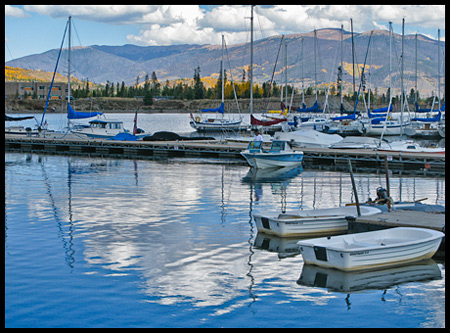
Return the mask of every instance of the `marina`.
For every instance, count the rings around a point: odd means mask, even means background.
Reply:
[[[156,141],[120,141],[93,139],[89,140],[77,138],[47,138],[5,135],[5,149],[29,152],[68,153],[81,153],[98,154],[108,156],[119,156],[131,158],[143,158],[147,156],[186,157],[217,157],[232,158],[244,161],[240,153],[246,149],[247,144],[232,142],[226,142],[222,140],[206,140],[185,142],[169,141],[160,142]],[[356,167],[367,167],[376,168],[383,167],[385,158],[389,160],[389,168],[396,171],[400,170],[420,172],[424,174],[445,175],[445,154],[436,154],[411,152],[388,152],[369,149],[339,149],[317,148],[293,148],[295,150],[304,152],[303,159],[306,163],[331,165],[347,167],[347,162],[350,158]]]
[[[103,6],[99,17],[99,6],[37,6],[5,5],[5,43],[10,41],[17,59],[6,44],[11,61],[5,61],[5,327],[14,328],[245,328],[445,328],[445,96],[441,90],[441,45],[441,29],[443,6],[393,6],[389,9],[366,5],[352,21],[335,13],[355,10],[354,6],[204,5],[168,6]],[[406,24],[416,35],[405,35],[405,17],[418,17],[418,13],[435,18],[437,41],[432,35],[433,26],[414,20]],[[73,45],[72,28],[81,45],[79,34],[88,28],[99,33],[87,35],[90,46]],[[63,36],[60,47],[55,49],[58,39],[34,28],[40,24]],[[306,22],[329,22],[311,31]],[[81,31],[72,19],[83,18]],[[68,16],[64,30],[59,18]],[[401,34],[395,32],[402,15]]]

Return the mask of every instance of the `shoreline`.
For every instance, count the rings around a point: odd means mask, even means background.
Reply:
[[[71,105],[77,111],[85,112],[94,111],[109,113],[126,113],[135,112],[137,108],[139,113],[198,113],[207,108],[218,108],[222,100],[155,100],[152,105],[144,105],[142,99],[108,97],[91,99],[79,99],[72,101]],[[5,113],[10,114],[24,113],[41,114],[45,107],[45,100],[10,100],[5,102]],[[254,114],[262,113],[268,110],[281,110],[280,98],[270,98],[269,100],[262,98],[260,99],[254,99],[253,104]],[[225,100],[225,113],[250,113],[250,99],[240,99],[238,108],[235,100]],[[47,112],[56,113],[61,113],[66,112],[66,102],[51,100],[48,105]],[[340,113],[340,96],[329,96],[328,101],[329,106],[326,113]],[[305,103],[308,107],[312,106],[315,100],[315,96],[305,96]],[[293,105],[297,106],[302,105],[301,96],[297,96],[294,100]],[[353,110],[354,108],[348,101],[344,101],[344,106],[346,110]],[[319,96],[318,100],[320,107],[325,101],[325,96]],[[364,103],[359,103],[356,111],[364,111]],[[372,107],[384,107],[387,105],[376,104]]]

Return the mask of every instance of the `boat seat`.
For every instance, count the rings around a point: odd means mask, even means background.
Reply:
[[[357,241],[354,239],[353,238],[350,242],[348,241],[344,238],[343,241],[345,248],[349,249],[367,247],[371,247],[377,245],[374,243],[368,243]]]

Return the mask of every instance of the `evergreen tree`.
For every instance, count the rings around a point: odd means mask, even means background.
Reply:
[[[197,69],[194,70],[194,87],[193,98],[196,99],[203,99],[205,94],[205,93],[202,81],[201,83],[200,72],[200,68],[198,65]]]
[[[150,82],[149,75],[147,74],[145,75],[144,88],[144,97],[145,95],[150,89]]]
[[[123,80],[121,85],[120,92],[120,97],[126,97],[126,93],[125,84]]]
[[[147,90],[145,93],[143,100],[143,104],[146,105],[152,105],[153,103],[153,98],[151,90]]]

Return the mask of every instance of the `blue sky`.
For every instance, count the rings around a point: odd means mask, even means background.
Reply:
[[[72,15],[76,30],[73,34],[73,44],[86,46],[93,45],[119,45],[130,44],[143,45],[204,44],[219,44],[223,33],[228,45],[249,41],[249,25],[250,5],[91,5],[5,5],[5,61],[33,54],[37,54],[53,49],[59,48],[68,16]],[[350,30],[350,18],[353,18],[354,30],[357,32],[375,29],[387,29],[389,20],[393,22],[394,32],[401,34],[401,21],[405,18],[405,34],[418,32],[437,40],[437,28],[441,29],[441,41],[445,41],[445,6],[419,5],[401,5],[395,6],[383,5],[361,6],[337,5],[257,5],[255,9],[255,39],[275,35],[307,32],[317,29],[333,27],[338,29],[342,23],[345,30]]]

